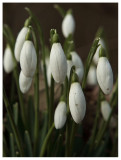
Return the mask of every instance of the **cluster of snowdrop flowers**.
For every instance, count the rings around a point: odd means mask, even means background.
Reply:
[[[11,50],[9,46],[10,45],[7,45],[4,52],[4,62],[3,63],[5,72],[7,73],[11,73],[13,71],[15,64],[14,66],[14,62]]]
[[[29,37],[31,33],[31,29],[27,27],[24,27],[19,33],[16,41],[15,48],[15,56],[18,61],[20,61],[21,70],[19,78],[19,81],[20,89],[22,93],[26,93],[29,90],[32,83],[32,80],[36,69],[37,59],[36,52],[32,41],[28,39],[31,37]]]

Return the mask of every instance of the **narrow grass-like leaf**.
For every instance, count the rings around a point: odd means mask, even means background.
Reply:
[[[25,134],[25,140],[27,152],[27,156],[32,157],[33,156],[32,149],[31,139],[30,138],[29,133],[26,129]]]
[[[47,145],[51,135],[54,129],[54,123],[53,123],[46,136],[43,143],[40,154],[40,157],[43,157],[47,148]]]
[[[10,148],[11,156],[14,157],[15,157],[15,151],[14,142],[14,138],[13,133],[10,133]]]
[[[13,117],[12,112],[9,105],[8,99],[6,95],[5,90],[3,90],[3,95],[4,101],[6,108],[8,114],[12,129],[13,129],[13,131],[16,141],[17,145],[19,149],[21,157],[22,156],[24,156],[24,153],[21,141],[18,130],[15,124]]]
[[[84,70],[84,74],[82,82],[82,89],[84,89],[86,84],[87,77],[90,66],[92,62],[93,57],[99,45],[98,44],[100,38],[96,38],[93,43],[87,58]]]
[[[55,4],[54,7],[60,14],[62,17],[63,19],[65,17],[66,13],[62,7],[59,6],[61,5]]]
[[[18,121],[18,103],[15,103],[13,106],[13,110],[14,120],[17,127]]]

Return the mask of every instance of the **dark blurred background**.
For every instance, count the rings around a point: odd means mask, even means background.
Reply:
[[[99,26],[103,26],[107,37],[107,41],[109,46],[110,62],[112,66],[115,76],[117,75],[118,71],[118,3],[60,3],[60,6],[67,10],[72,7],[76,23],[75,39],[76,49],[84,62],[87,57],[89,51],[96,32]],[[52,3],[3,3],[3,23],[7,23],[11,28],[15,36],[16,36],[23,26],[25,20],[28,16],[28,15],[24,8],[28,6],[39,19],[42,26],[46,42],[46,44],[49,44],[49,33],[50,29],[55,28],[56,28],[60,36],[61,40],[62,43],[64,39],[61,30],[62,17],[59,14],[54,8]]]

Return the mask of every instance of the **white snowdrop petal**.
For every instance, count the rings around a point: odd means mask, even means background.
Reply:
[[[26,93],[30,88],[32,83],[32,78],[30,77],[26,77],[21,70],[19,78],[19,83],[20,89],[22,93]]]
[[[106,101],[102,101],[101,104],[101,112],[104,119],[106,122],[108,120],[111,110],[111,108],[108,102]]]
[[[62,32],[65,38],[66,38],[70,35],[68,34],[73,34],[75,30],[75,22],[74,18],[72,14],[67,14],[64,18],[62,24]]]
[[[58,83],[63,83],[65,79],[67,72],[67,65],[66,58],[64,52],[60,43],[54,43],[52,46],[50,56],[50,64],[51,72],[55,81]]]
[[[21,68],[25,76],[29,77],[33,77],[34,74],[36,69],[37,62],[37,58],[35,49],[33,44],[32,41],[25,41],[23,47],[21,51],[20,60],[20,62]]]
[[[14,66],[14,62],[11,51],[9,47],[6,47],[5,51],[4,52],[4,62],[3,63],[5,72],[8,73],[9,73],[13,70]]]
[[[83,119],[85,115],[86,109],[86,104],[85,97],[81,88],[80,84],[77,82],[73,83],[72,82],[69,94],[69,104],[70,110],[72,117],[76,123],[81,123],[81,122]]]
[[[111,90],[112,92],[113,84],[113,74],[112,69],[108,60],[106,57],[100,57],[98,62],[97,69],[97,80],[99,84],[100,87],[104,93],[104,94],[108,95],[106,94],[110,94]]]
[[[20,55],[23,45],[25,41],[26,35],[28,31],[28,27],[23,27],[19,33],[16,40],[14,51],[15,57],[18,62],[20,61]]]
[[[70,76],[70,72],[73,65],[73,64],[71,60],[67,60],[67,76],[69,80]]]
[[[70,53],[72,57],[73,66],[74,64],[76,68],[82,68],[84,71],[83,63],[81,59],[78,54],[74,51],[70,52]]]
[[[96,71],[96,67],[92,65],[91,66],[89,70],[87,78],[87,82],[88,84],[93,86],[97,84],[97,80]]]
[[[56,108],[54,116],[54,120],[55,128],[57,129],[61,129],[64,125],[66,121],[67,117],[67,114],[66,103],[62,101],[61,100]]]
[[[75,71],[78,76],[79,80],[79,82],[81,82],[83,77],[84,71],[84,69],[80,67],[81,68],[76,68],[76,70]]]

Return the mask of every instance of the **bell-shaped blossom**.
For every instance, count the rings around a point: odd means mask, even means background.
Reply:
[[[83,119],[85,115],[86,109],[86,102],[85,97],[83,93],[82,89],[79,83],[77,82],[75,82],[71,84],[71,86],[69,94],[69,105],[71,114],[73,119],[77,124],[81,123],[81,122]]]
[[[26,93],[30,88],[32,83],[32,78],[30,77],[26,77],[21,70],[19,78],[19,83],[20,89],[22,93]]]
[[[108,102],[104,100],[104,101],[101,102],[101,112],[104,119],[106,122],[108,120],[111,110],[111,108]]]
[[[74,51],[70,52],[70,53],[72,57],[72,61],[73,65],[77,68],[75,68],[75,72],[76,72],[79,78],[79,82],[81,82],[82,78],[83,78],[84,70],[83,62],[82,61],[78,54]]]
[[[60,129],[63,128],[64,125],[66,121],[67,117],[67,112],[66,103],[64,101],[60,101],[56,108],[54,116],[54,121],[55,127],[56,129]]]
[[[5,72],[8,73],[12,72],[14,67],[14,59],[13,61],[12,53],[10,47],[7,46],[5,49],[4,54],[4,62],[3,63]]]
[[[66,14],[66,15],[63,20],[62,25],[62,32],[65,38],[67,38],[69,35],[74,33],[75,29],[75,22],[74,18],[72,14]]]
[[[65,79],[67,72],[67,63],[66,58],[64,52],[60,43],[53,43],[51,50],[50,57],[50,66],[52,75],[54,79],[57,83],[63,83]]]
[[[20,61],[20,55],[23,45],[25,41],[26,35],[28,31],[29,28],[27,27],[23,27],[19,33],[16,40],[14,51],[15,57],[18,62]]]
[[[97,85],[97,80],[96,71],[96,67],[92,65],[91,65],[88,73],[87,80],[87,84],[91,85],[92,86]]]
[[[72,60],[67,60],[67,74],[68,80],[70,77],[70,72],[73,65]]]
[[[29,77],[33,77],[34,74],[36,69],[37,62],[37,58],[35,48],[32,41],[27,40],[26,42],[25,40],[23,47],[21,51],[20,59],[20,63],[22,71],[23,72],[25,76]]]
[[[98,62],[97,69],[97,80],[99,85],[101,89],[106,95],[111,93],[113,86],[113,74],[112,69],[108,60],[106,57],[100,57]]]

